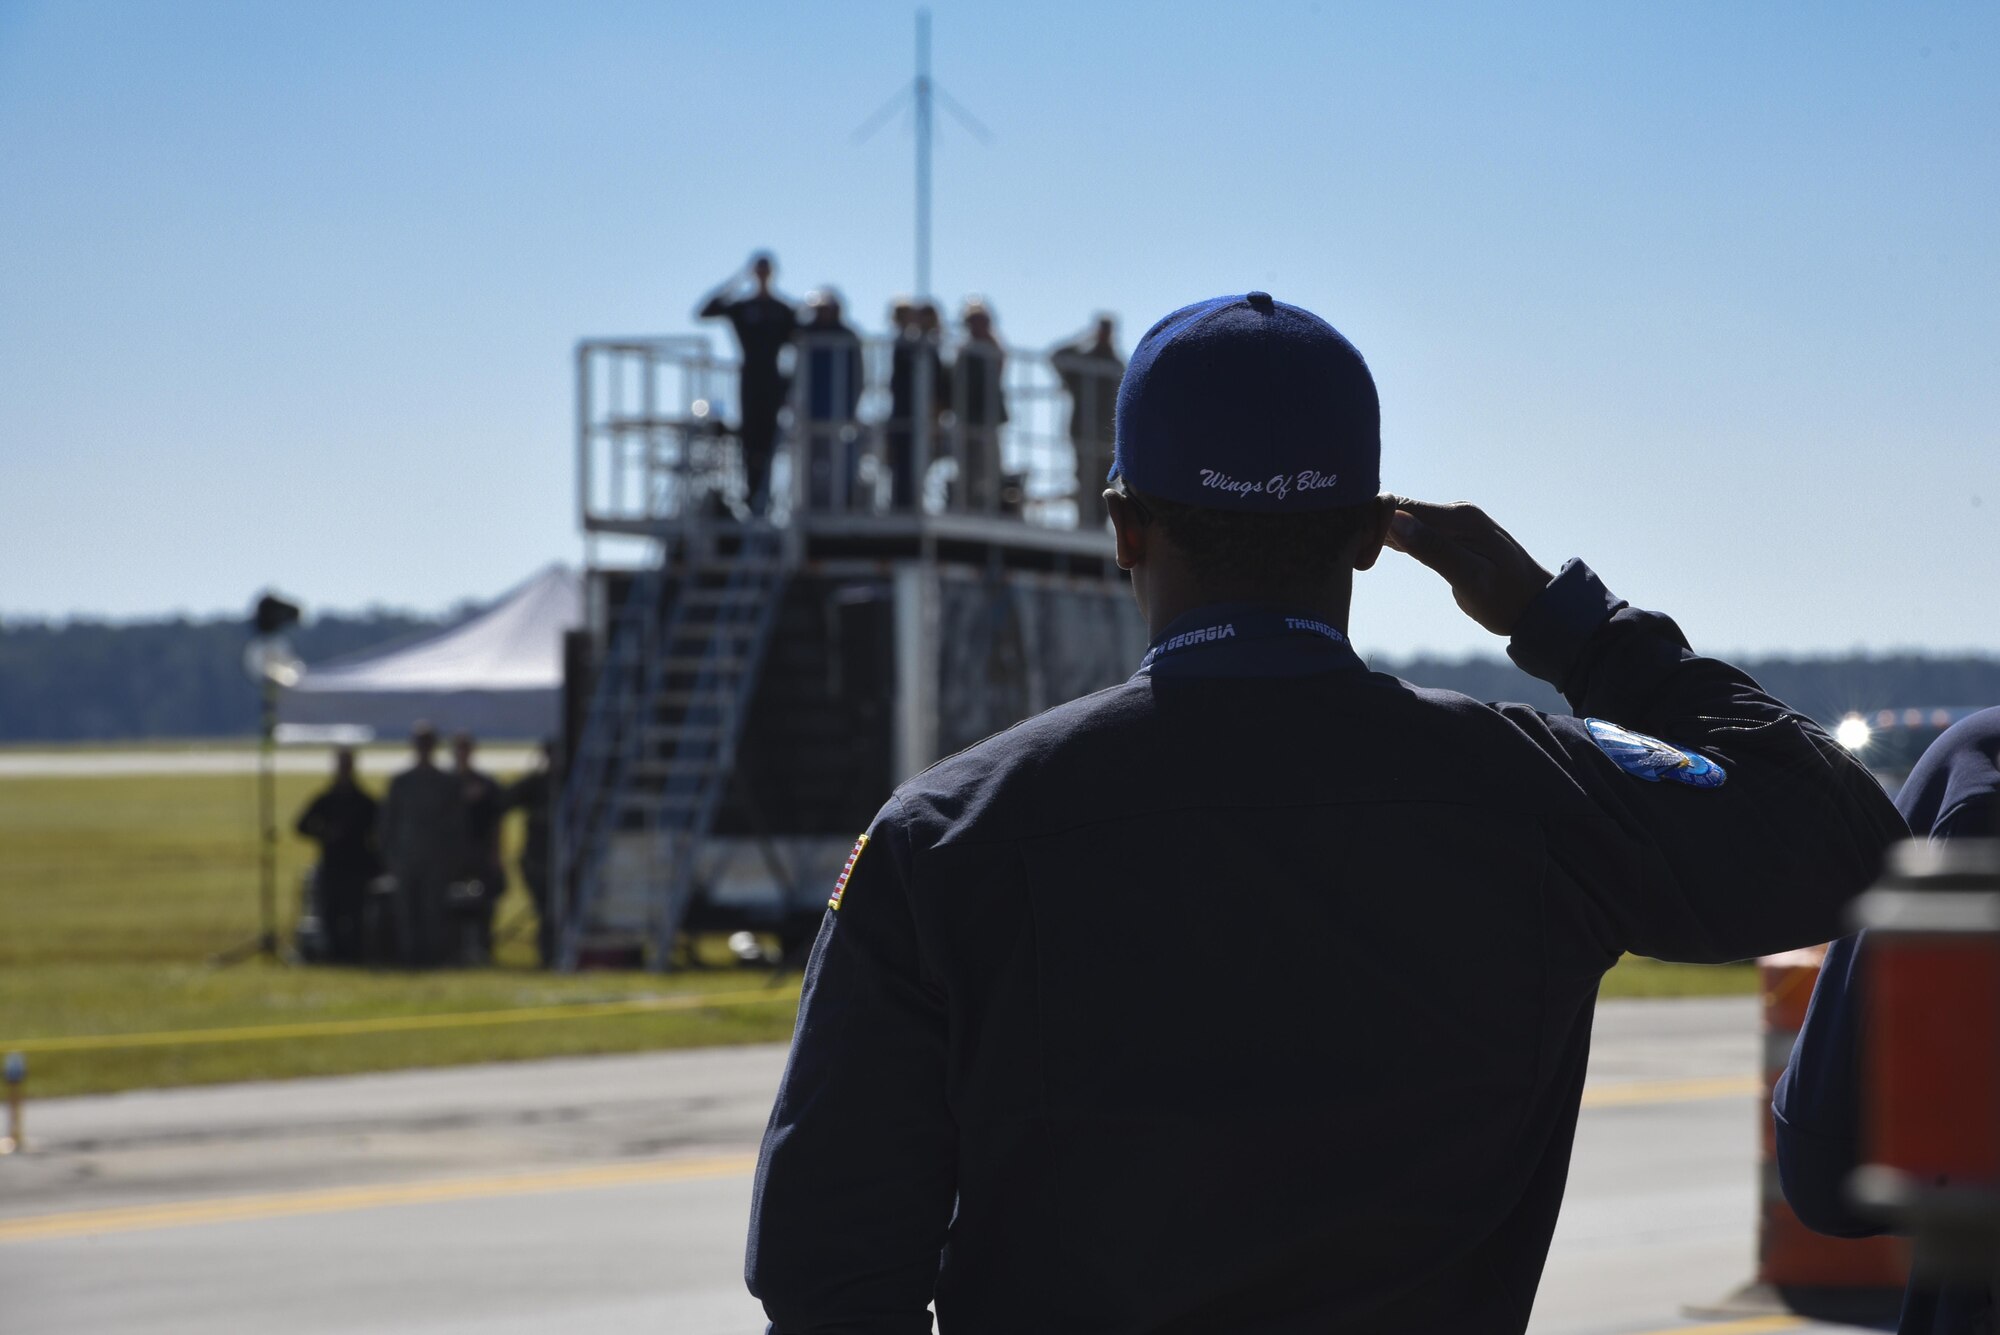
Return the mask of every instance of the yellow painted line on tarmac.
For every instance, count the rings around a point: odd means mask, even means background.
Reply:
[[[1755,1076],[1725,1076],[1637,1082],[1589,1087],[1583,1093],[1581,1103],[1583,1108],[1627,1106],[1696,1101],[1764,1095],[1768,1092],[1765,1082]],[[1701,1330],[1719,1331],[1724,1328],[1705,1326]]]
[[[1642,1335],[1756,1335],[1760,1332],[1773,1332],[1795,1330],[1807,1324],[1802,1318],[1786,1315],[1774,1315],[1711,1323],[1695,1323],[1646,1332]]]
[[[487,1199],[543,1193],[706,1179],[749,1174],[755,1167],[756,1155],[741,1153],[711,1157],[652,1160],[503,1175],[176,1202],[0,1219],[0,1245],[218,1223],[257,1221],[408,1205]]]
[[[0,1244],[354,1211],[392,1206],[496,1198],[529,1194],[700,1179],[749,1173],[757,1156],[745,1153],[694,1159],[666,1159],[481,1177],[187,1201],[0,1219]],[[1762,1093],[1762,1083],[1751,1076],[1634,1083],[1585,1091],[1585,1107],[1678,1102]],[[1712,1335],[1750,1335],[1754,1332],[1788,1330],[1801,1323],[1787,1316],[1674,1328]],[[1671,1335],[1670,1329],[1647,1335]]]
[[[210,1044],[457,1028],[661,1012],[781,1002],[797,1003],[797,989],[778,989],[743,989],[722,993],[644,997],[616,1001],[568,1003],[490,1011],[378,1017],[253,1026],[0,1040],[0,1052],[49,1053]]]

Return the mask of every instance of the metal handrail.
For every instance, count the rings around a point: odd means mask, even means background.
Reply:
[[[638,740],[635,731],[618,725],[646,695],[651,666],[657,660],[661,629],[657,616],[673,549],[663,545],[659,562],[643,567],[627,591],[623,608],[609,612],[606,650],[583,727],[572,749],[555,820],[557,885],[560,898],[559,920],[563,926],[560,956],[564,968],[574,968],[586,909],[595,896],[594,878],[600,873],[609,842],[607,826],[616,826],[619,802]]]
[[[980,422],[968,388],[975,362],[963,345],[908,343],[881,337],[826,336],[807,328],[788,349],[792,391],[781,419],[778,469],[788,480],[772,517],[781,525],[800,513],[887,514],[910,508],[890,491],[899,451],[912,455],[921,513],[987,511],[1043,527],[1068,528],[1094,517],[1120,368],[1064,349],[1049,353],[1007,350],[999,388],[1008,420],[995,422],[997,404],[988,404]],[[737,363],[713,353],[703,338],[676,337],[590,339],[578,344],[578,474],[582,519],[587,530],[641,530],[711,514],[747,517],[736,459]],[[899,347],[905,354],[905,402],[900,412],[891,389]],[[994,471],[1012,480],[1006,507],[994,510]],[[1087,405],[1073,402],[1064,377],[1083,386],[1096,379]],[[860,384],[851,384],[845,348],[859,349]],[[944,362],[944,380],[935,379],[927,349]]]
[[[742,529],[741,543],[724,582],[724,594],[741,594],[756,589],[764,595],[753,606],[726,597],[721,604],[690,689],[692,695],[718,689],[726,677],[718,661],[733,639],[722,633],[755,618],[752,636],[741,648],[745,661],[734,671],[734,688],[728,694],[711,771],[686,777],[667,774],[662,786],[662,798],[694,798],[692,809],[664,801],[655,809],[654,831],[665,833],[667,811],[688,810],[689,818],[671,833],[675,836],[671,868],[656,923],[654,957],[658,965],[668,958],[691,892],[696,844],[710,832],[724,796],[751,701],[778,612],[788,574],[783,548],[774,529],[760,525]],[[747,607],[750,615],[737,615]]]
[[[682,690],[690,700],[716,693],[720,710],[716,755],[703,774],[664,770],[655,802],[642,808],[636,828],[656,857],[661,841],[672,838],[670,863],[656,902],[653,963],[664,968],[688,897],[694,844],[713,827],[788,572],[786,552],[776,528],[758,524],[727,528],[737,547],[729,557],[701,558],[705,540],[722,536],[720,527],[687,535],[681,575],[686,587],[669,599],[672,547],[663,543],[661,563],[644,568],[625,595],[558,811],[558,866],[565,895],[560,965],[574,969],[601,894],[611,844],[636,793],[640,763],[649,757],[649,739],[661,693],[672,676],[691,678]],[[676,646],[690,625],[691,596],[702,573],[721,569],[725,579],[694,669],[678,668]],[[720,658],[737,643],[729,633],[754,619],[753,637],[740,646],[745,661],[729,675]],[[752,602],[730,595],[762,594]],[[681,757],[673,753],[651,757],[670,761]]]

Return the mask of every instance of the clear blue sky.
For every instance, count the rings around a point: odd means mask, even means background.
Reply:
[[[1992,4],[1355,5],[979,4],[935,3],[936,75],[996,133],[990,148],[943,124],[937,178],[937,291],[990,295],[1007,337],[1037,347],[1078,329],[1098,306],[1123,312],[1128,338],[1173,305],[1255,285],[1326,314],[1369,355],[1385,400],[1385,487],[1419,496],[1478,499],[1550,563],[1581,553],[1633,601],[1672,612],[1699,644],[1724,651],[2000,646],[2000,8]],[[575,558],[569,349],[584,334],[688,330],[693,301],[759,245],[776,249],[790,291],[833,279],[865,317],[910,284],[910,139],[896,127],[857,147],[849,135],[911,72],[909,4],[0,3],[0,615],[238,611],[267,582],[320,607],[442,606],[498,592],[549,559]],[[1357,593],[1356,640],[1376,652],[1495,648],[1428,579],[1391,556]]]

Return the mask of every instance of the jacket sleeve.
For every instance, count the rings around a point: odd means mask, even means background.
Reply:
[[[1858,1041],[1863,936],[1840,938],[1830,946],[1819,973],[1805,1023],[1774,1092],[1773,1105],[1778,1170],[1784,1196],[1802,1222],[1815,1231],[1842,1237],[1863,1237],[1884,1231],[1884,1225],[1856,1214],[1847,1202],[1844,1183],[1860,1161],[1860,1083]]]
[[[1906,835],[1901,818],[1867,769],[1814,723],[1763,691],[1748,675],[1724,662],[1695,655],[1671,618],[1631,608],[1608,592],[1588,566],[1572,561],[1528,609],[1509,649],[1517,664],[1561,690],[1576,717],[1548,716],[1512,706],[1508,715],[1565,769],[1584,797],[1575,817],[1553,816],[1548,847],[1556,870],[1576,887],[1582,919],[1601,949],[1690,962],[1724,962],[1821,942],[1843,933],[1842,907],[1873,880],[1888,846]],[[1713,762],[1723,770],[1720,785],[1704,786],[1628,772],[1600,745],[1585,719],[1603,720]]]
[[[1866,986],[1867,932],[1833,942],[1821,967],[1806,1019],[1774,1092],[1773,1104],[1778,1168],[1785,1198],[1803,1223],[1821,1233],[1857,1238],[1886,1231],[1883,1223],[1858,1215],[1846,1201],[1845,1182],[1861,1161],[1860,1108],[1862,1097],[1860,1039]],[[1926,833],[1933,839],[1991,837],[2000,831],[2000,812],[1985,794],[1944,811]],[[1907,787],[1900,801],[1906,815],[1919,822],[1923,817],[1910,810],[1912,796]]]
[[[911,901],[912,849],[899,802],[892,798],[871,827],[836,891],[810,958],[792,1048],[762,1147],[753,1195],[745,1280],[770,1317],[770,1335],[928,1333],[930,1303],[955,1199],[957,1132],[946,1102],[946,1017],[943,992],[924,965]]]
[[[1940,815],[1929,836],[1934,839],[1977,838],[2000,838],[2000,793],[1980,793],[1957,804]]]

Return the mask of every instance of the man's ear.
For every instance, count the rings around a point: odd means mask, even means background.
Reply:
[[[1103,494],[1108,507],[1115,534],[1116,548],[1116,563],[1122,570],[1131,571],[1145,558],[1148,534],[1146,525],[1140,522],[1135,506],[1129,498],[1113,489],[1107,489]]]
[[[1384,493],[1373,500],[1374,512],[1358,537],[1353,562],[1354,570],[1368,571],[1377,561],[1386,542],[1390,523],[1397,509],[1397,497]]]

